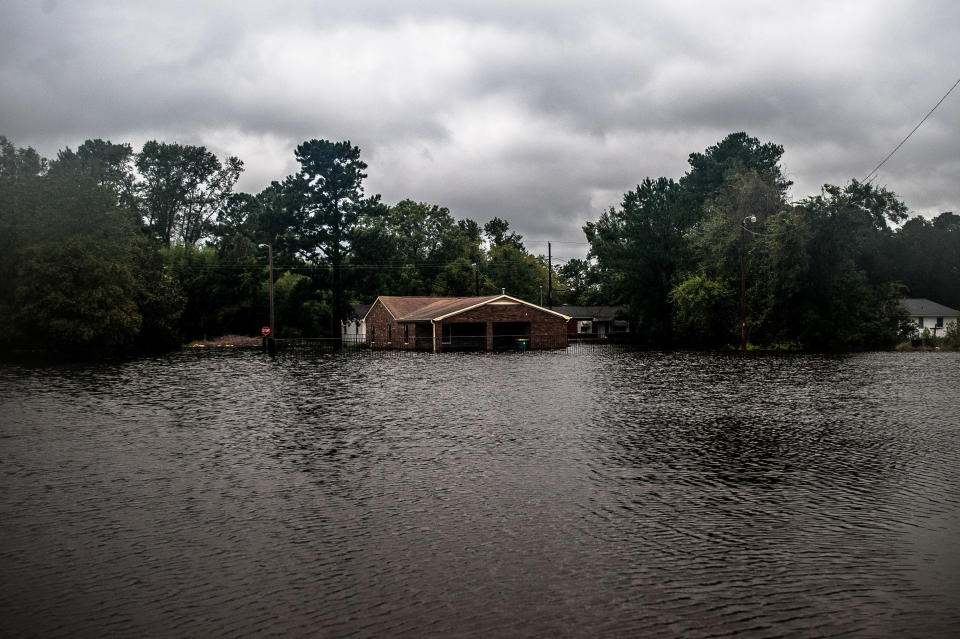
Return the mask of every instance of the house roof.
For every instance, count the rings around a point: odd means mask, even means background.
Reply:
[[[354,304],[351,308],[352,313],[352,317],[359,318],[363,318],[369,310],[372,304]]]
[[[559,316],[565,319],[569,319],[566,315],[507,295],[495,295],[491,296],[467,297],[417,297],[383,296],[377,297],[396,321],[436,321],[492,302],[504,300],[529,306],[536,309]]]
[[[578,319],[589,318],[595,321],[613,321],[618,314],[625,312],[625,308],[618,306],[572,306],[564,305],[556,308],[556,310],[569,317]]]
[[[958,311],[924,298],[910,298],[901,300],[903,305],[911,316],[958,317]]]

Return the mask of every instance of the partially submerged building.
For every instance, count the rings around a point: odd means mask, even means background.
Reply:
[[[370,308],[371,304],[358,304],[352,306],[350,317],[341,322],[341,340],[343,344],[356,344],[366,342],[366,327],[363,319]]]
[[[555,310],[570,317],[567,327],[568,338],[572,341],[582,340],[609,339],[625,339],[629,334],[630,327],[626,315],[626,308],[616,306],[565,306],[557,306]]]
[[[367,343],[374,348],[429,351],[540,349],[564,348],[567,344],[566,326],[570,318],[564,314],[503,294],[477,297],[417,297],[379,296],[363,317]]]

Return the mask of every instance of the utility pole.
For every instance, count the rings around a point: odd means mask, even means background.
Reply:
[[[269,305],[269,325],[265,330],[269,331],[263,335],[263,350],[272,356],[275,354],[275,330],[274,279],[273,258],[272,241],[271,243],[258,245],[258,248],[268,247]]]
[[[548,308],[552,309],[552,246],[550,242],[548,242]]]
[[[270,332],[267,339],[267,352],[272,358],[276,353],[275,316],[274,293],[274,279],[273,258],[272,241],[268,246],[269,282],[269,322]]]
[[[268,245],[269,282],[269,318],[270,336],[271,338],[275,337],[275,317],[274,294],[274,279],[273,258],[272,243]]]
[[[741,225],[740,260],[741,279],[740,284],[741,303],[740,314],[741,342],[741,351],[745,352],[747,348],[746,319],[745,273],[745,253],[746,225],[747,222],[755,223],[757,219],[756,216],[747,216],[742,220]]]
[[[479,283],[479,264],[480,263],[476,262],[471,265],[475,271],[475,296],[479,297],[480,288]]]

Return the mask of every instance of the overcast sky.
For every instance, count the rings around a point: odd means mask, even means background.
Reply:
[[[546,253],[545,241],[583,242],[582,228],[646,176],[679,178],[687,168],[687,157],[738,131],[785,146],[783,162],[795,199],[819,193],[822,183],[842,184],[867,175],[960,78],[960,4],[955,1],[623,2],[353,2],[1,0],[0,13],[0,135],[52,158],[58,149],[98,137],[139,147],[148,139],[206,146],[220,156],[237,155],[246,165],[238,188],[252,193],[296,170],[293,149],[306,138],[350,139],[368,164],[367,194],[380,193],[388,204],[406,198],[447,206],[457,218],[506,218],[534,252]],[[896,192],[916,215],[960,210],[960,87],[881,170],[877,182]],[[557,245],[555,255],[581,253],[576,244]]]

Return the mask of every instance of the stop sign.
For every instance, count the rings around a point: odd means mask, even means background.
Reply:
[[[266,336],[270,334],[270,328],[269,326],[266,326],[262,327],[261,332],[263,336]]]

